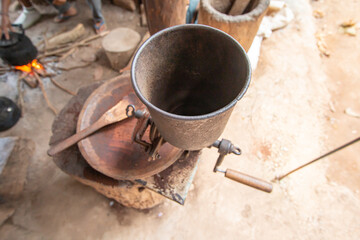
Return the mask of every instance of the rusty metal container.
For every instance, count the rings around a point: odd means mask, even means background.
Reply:
[[[190,150],[198,150],[209,146],[219,138],[225,127],[235,105],[245,93],[249,85],[251,76],[251,70],[249,61],[245,51],[235,39],[222,31],[208,26],[195,24],[197,25],[180,25],[168,28],[157,33],[150,38],[140,47],[135,56],[132,64],[131,75],[133,87],[140,100],[146,105],[157,128],[166,141],[179,148]]]

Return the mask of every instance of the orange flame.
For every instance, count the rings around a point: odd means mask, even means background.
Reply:
[[[19,66],[15,66],[15,69],[25,72],[30,73],[34,70],[32,69],[39,70],[44,70],[44,69],[43,65],[39,63],[35,58],[32,62],[26,65]]]

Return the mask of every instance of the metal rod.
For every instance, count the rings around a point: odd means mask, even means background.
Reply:
[[[225,174],[226,172],[227,171],[217,168],[216,167],[216,172],[220,172]]]
[[[276,177],[272,180],[274,181],[278,180],[279,181],[293,173],[303,168],[304,167],[309,165],[317,161],[334,153],[355,143],[360,140],[360,137],[357,138],[333,150],[315,159],[300,166],[292,170],[285,174]]]

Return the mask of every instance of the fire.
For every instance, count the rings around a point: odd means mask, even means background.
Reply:
[[[44,70],[43,64],[39,63],[35,58],[32,62],[26,65],[19,66],[15,66],[15,69],[25,72],[30,73],[34,70],[40,71]]]

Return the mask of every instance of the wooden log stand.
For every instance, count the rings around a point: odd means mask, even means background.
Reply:
[[[161,203],[166,197],[178,203],[183,204],[185,200],[193,179],[196,172],[199,159],[199,151],[190,152],[189,155],[181,157],[169,167],[159,173],[149,177],[133,180],[119,180],[107,176],[103,174],[91,167],[80,152],[78,146],[75,145],[53,156],[53,160],[60,169],[80,182],[93,188],[102,194],[110,198],[115,200],[125,206],[140,209],[145,209],[153,207]],[[103,82],[96,83],[80,89],[76,96],[73,97],[57,116],[53,123],[52,129],[53,135],[50,140],[50,147],[75,133],[80,113],[84,105],[90,97],[94,91],[100,89],[104,86],[110,86],[109,83],[122,83],[129,91],[131,88],[129,72],[125,72],[123,75],[107,81],[105,85]],[[113,87],[112,91],[115,95],[119,93],[119,89]],[[117,126],[108,126],[104,131],[112,129]],[[84,139],[83,141],[84,145],[90,139]],[[129,158],[120,158],[119,161],[123,159],[128,162]],[[96,139],[96,135],[100,135],[95,133],[91,138]],[[107,132],[111,135],[109,139],[112,139],[111,131]],[[134,156],[139,154],[134,152]]]
[[[79,152],[78,146],[75,145],[57,154],[53,158],[53,160],[60,169],[82,183],[91,187],[100,193],[110,198],[115,200],[125,206],[140,209],[147,209],[156,206],[164,200],[162,196],[145,188],[141,185],[130,181],[126,181],[116,180],[106,176],[95,170],[89,165]],[[94,90],[98,88],[103,83],[99,82],[80,89],[77,95],[73,97],[57,116],[53,124],[52,129],[53,135],[50,140],[50,146],[72,135],[76,132],[78,117],[86,100]]]
[[[233,1],[227,0],[222,1],[216,0],[201,0],[198,19],[198,23],[211,26],[219,29],[229,34],[235,38],[243,47],[247,51],[249,50],[263,18],[269,5],[269,0],[252,0],[247,6],[244,12],[240,15],[228,15],[233,5]]]
[[[161,30],[176,25],[185,24],[187,7],[189,0],[166,0],[168,1],[160,0],[146,0],[144,1],[148,27],[151,35],[152,35]]]
[[[102,46],[105,51],[106,55],[108,58],[113,69],[117,71],[121,70],[123,68],[128,64],[141,39],[140,34],[133,30],[128,28],[118,28],[111,31],[102,41]]]

